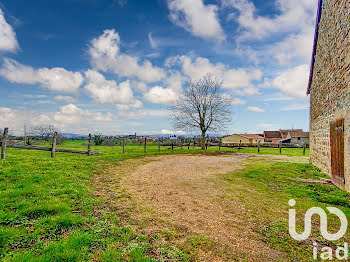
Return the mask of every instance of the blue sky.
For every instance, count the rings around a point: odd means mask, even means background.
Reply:
[[[102,132],[106,134],[123,134],[136,132],[140,134],[181,133],[181,130],[173,130],[166,106],[176,98],[176,94],[189,79],[197,79],[210,72],[223,79],[225,91],[232,97],[233,124],[223,134],[249,132],[255,133],[281,128],[302,128],[308,131],[309,119],[309,101],[306,92],[312,48],[317,0],[214,0],[210,1],[196,0],[61,0],[41,1],[0,0],[0,127],[8,126],[14,133],[22,134],[24,125],[31,126],[50,123],[55,125],[63,132],[77,133]]]

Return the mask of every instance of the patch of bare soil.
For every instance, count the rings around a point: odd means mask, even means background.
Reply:
[[[197,235],[203,235],[213,240],[214,245],[209,248],[200,251],[197,255],[201,261],[286,261],[284,254],[271,248],[261,240],[261,236],[254,231],[255,225],[242,201],[225,198],[225,187],[218,186],[217,180],[218,176],[244,168],[246,164],[244,160],[255,156],[243,154],[222,156],[203,156],[185,155],[150,157],[142,160],[129,160],[121,163],[117,169],[110,169],[109,174],[116,171],[118,179],[113,179],[114,183],[118,182],[118,195],[122,192],[127,195],[132,203],[128,210],[133,218],[134,228],[150,235],[166,231],[176,232],[180,235],[175,239],[179,244],[184,244],[188,238]],[[113,197],[108,198],[114,203]],[[103,187],[101,191],[103,195]]]

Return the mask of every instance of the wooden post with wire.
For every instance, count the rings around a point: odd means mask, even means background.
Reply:
[[[90,133],[88,136],[88,142],[87,153],[89,157],[91,154],[92,139],[92,135]]]
[[[8,137],[8,128],[6,128],[8,127],[4,128],[2,141],[1,159],[6,159],[6,149]]]
[[[158,142],[158,152],[160,152],[161,144],[161,139],[159,137]]]
[[[282,153],[282,142],[280,140],[279,145],[279,151],[281,155]]]
[[[27,140],[26,129],[26,125],[24,125],[24,145],[27,145]]]
[[[125,152],[125,137],[123,137],[122,141],[122,145],[123,155]]]
[[[144,153],[146,153],[146,147],[147,141],[147,137],[145,137],[144,140]]]
[[[258,141],[258,153],[260,153],[260,141]]]
[[[56,132],[54,132],[52,144],[51,153],[51,158],[55,158],[56,146],[57,139],[58,133]]]

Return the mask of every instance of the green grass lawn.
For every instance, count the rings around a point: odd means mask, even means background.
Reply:
[[[115,211],[106,205],[101,198],[95,197],[94,186],[91,179],[93,175],[103,171],[107,166],[122,160],[144,156],[143,146],[127,145],[124,155],[120,146],[109,147],[105,146],[93,147],[93,151],[104,153],[100,156],[92,156],[64,153],[56,153],[56,158],[51,160],[49,152],[8,148],[6,161],[0,159],[0,259],[4,261],[116,261],[120,260],[139,261],[168,260],[185,261],[192,257],[189,251],[176,246],[166,246],[160,254],[153,251],[152,239],[135,233],[128,226],[121,223]],[[240,189],[248,208],[252,209],[257,218],[257,230],[270,245],[285,252],[291,251],[292,256],[301,260],[311,248],[306,244],[300,244],[290,238],[286,229],[286,217],[288,198],[297,199],[298,207],[304,210],[312,206],[337,206],[350,215],[350,199],[348,194],[333,187],[315,184],[308,184],[295,180],[295,177],[320,179],[325,176],[309,164],[281,163],[249,160],[251,165],[238,173],[225,175],[225,178],[237,193]],[[86,141],[68,141],[57,147],[81,150],[86,150]],[[200,149],[176,149],[172,151],[163,147],[160,154],[199,153]],[[302,157],[302,149],[283,149],[282,154]],[[147,155],[159,154],[157,145],[150,144],[147,148]],[[261,148],[261,154],[279,154],[279,149]],[[257,148],[245,148],[240,152],[249,153],[257,153]],[[244,187],[237,187],[238,182],[256,193],[244,192]],[[334,229],[337,225],[337,221],[334,217],[329,223]],[[207,152],[216,152],[218,148],[209,148]],[[237,151],[237,149],[225,149],[221,151]],[[322,242],[316,231],[315,238]],[[335,246],[341,243],[335,242],[330,244]],[[268,210],[263,212],[255,207]]]
[[[316,242],[319,246],[318,252],[323,246],[328,246],[334,249],[350,241],[350,235],[348,231],[342,239],[335,241],[327,241],[321,236],[319,228],[319,220],[316,215],[314,218],[312,234],[309,241],[304,241],[300,242],[292,239],[289,235],[288,230],[288,199],[295,199],[297,203],[295,207],[297,211],[297,226],[298,232],[304,231],[304,215],[307,209],[314,207],[320,207],[324,209],[328,206],[336,207],[343,211],[348,218],[350,215],[350,194],[333,186],[321,184],[306,183],[301,181],[301,179],[310,179],[317,180],[328,177],[320,172],[317,168],[309,164],[276,162],[249,159],[249,167],[239,172],[225,175],[223,179],[229,182],[228,187],[231,192],[227,197],[240,198],[245,204],[250,218],[253,217],[255,221],[255,225],[254,230],[262,235],[264,241],[273,247],[286,253],[291,261],[314,261],[312,257],[312,241]],[[328,214],[328,232],[337,232],[340,225],[339,219],[336,216]]]

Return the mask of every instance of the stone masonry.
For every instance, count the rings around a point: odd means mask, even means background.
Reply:
[[[319,23],[318,40],[317,40],[315,61],[313,69],[313,75],[310,90],[310,103],[311,107],[310,112],[310,159],[312,163],[318,167],[324,172],[331,175],[330,127],[330,123],[335,120],[341,118],[345,118],[345,189],[350,192],[350,0],[323,0],[321,16]]]

